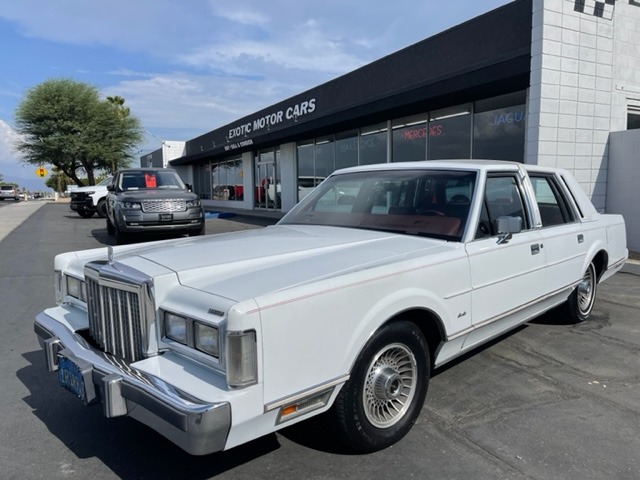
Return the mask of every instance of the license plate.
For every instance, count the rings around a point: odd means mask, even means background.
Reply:
[[[80,367],[76,365],[73,361],[65,357],[60,356],[58,363],[58,378],[60,385],[61,385],[75,395],[86,404],[87,400],[84,379]]]
[[[174,216],[170,213],[160,213],[160,221],[172,221],[173,217]]]

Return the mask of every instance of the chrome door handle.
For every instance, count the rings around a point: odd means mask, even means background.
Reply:
[[[531,245],[531,251],[532,255],[535,255],[540,253],[541,246],[538,244],[533,244],[535,245]]]

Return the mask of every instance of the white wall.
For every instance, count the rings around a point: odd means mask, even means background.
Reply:
[[[640,2],[636,1],[636,5],[618,0],[616,3],[615,16],[614,43],[614,103],[616,108],[612,108],[612,122],[616,122],[614,130],[622,130],[626,128],[626,111],[628,105],[633,106],[640,110]]]
[[[571,170],[598,210],[604,209],[606,200],[608,153],[608,136],[611,129],[620,129],[619,122],[612,122],[614,62],[614,16],[613,6],[607,5],[604,19],[593,15],[594,0],[587,0],[587,10],[583,13],[575,11],[575,0],[533,0],[533,11],[531,83],[529,92],[527,140],[525,159],[526,163],[557,166]],[[614,8],[622,10],[618,2]],[[616,111],[616,119],[621,114]]]
[[[628,248],[640,253],[640,130],[631,130],[612,133],[610,139],[610,155],[606,212],[611,213],[620,213],[625,217],[627,232],[627,238]]]
[[[186,154],[186,141],[164,141],[162,144],[162,150],[163,168],[168,167],[170,161],[183,156]]]

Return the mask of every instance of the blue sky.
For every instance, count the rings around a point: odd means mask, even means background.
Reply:
[[[120,94],[148,132],[138,156],[161,147],[160,140],[187,140],[339,76],[361,66],[509,2],[505,0],[399,0],[376,3],[366,0],[326,0],[319,2],[284,0],[259,1],[255,0],[113,0],[106,2],[79,0],[16,0],[0,2],[0,172],[5,178],[23,184],[22,178],[34,180],[33,167],[22,165],[10,146],[15,139],[13,127],[15,109],[29,89],[48,79],[69,78],[96,86],[103,96]]]

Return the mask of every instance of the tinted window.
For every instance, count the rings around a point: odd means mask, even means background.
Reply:
[[[479,226],[476,234],[476,238],[480,238],[497,234],[497,222],[498,218],[503,216],[518,217],[522,220],[522,228],[526,229],[528,225],[520,188],[515,176],[509,175],[496,175],[487,178],[484,200],[483,209],[481,213]]]
[[[518,161],[522,162],[524,158],[525,118],[525,92],[518,92],[476,102],[474,118],[474,143],[473,154],[474,158]]]
[[[360,136],[360,159],[359,163],[362,165],[381,163],[386,163],[387,159],[387,134],[386,121],[385,123],[361,129]]]
[[[441,111],[432,112],[428,126],[428,160],[445,159],[470,158],[471,152],[471,121],[470,106],[468,107],[457,107]]]
[[[426,160],[427,128],[426,116],[411,117],[393,121],[392,147],[392,162],[417,161]]]
[[[574,220],[565,198],[562,195],[555,180],[551,177],[545,176],[530,176],[541,217],[543,227],[558,225],[570,222]]]

